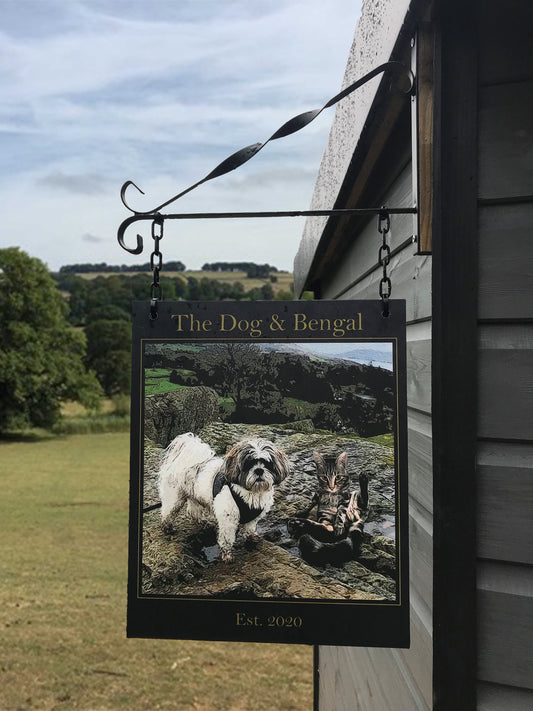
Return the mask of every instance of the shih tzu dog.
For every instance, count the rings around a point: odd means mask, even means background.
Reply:
[[[274,489],[289,473],[289,464],[286,454],[264,439],[250,439],[234,445],[224,457],[217,456],[210,446],[192,433],[186,433],[175,438],[165,450],[159,474],[159,488],[163,529],[168,527],[171,515],[187,504],[188,513],[199,522],[206,520],[206,515],[214,517],[217,529],[217,539],[222,560],[226,562],[232,560],[232,550],[238,528],[242,525],[243,533],[247,538],[255,535],[257,523],[270,509],[273,503]]]

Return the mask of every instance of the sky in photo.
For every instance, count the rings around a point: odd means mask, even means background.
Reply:
[[[317,343],[302,343],[278,344],[278,350],[285,350],[289,352],[299,352],[329,358],[337,358],[351,360],[360,363],[371,364],[393,370],[393,345],[391,341],[384,342],[374,341],[357,341],[345,342],[333,340],[329,342]],[[267,351],[270,346],[266,346]]]
[[[127,196],[134,209],[149,210],[204,177],[225,158],[246,145],[264,141],[295,114],[320,107],[340,90],[361,4],[358,0],[47,0],[0,0],[0,196],[3,217],[1,247],[16,246],[47,263],[50,269],[77,262],[137,263],[148,261],[151,244],[144,222],[145,254],[136,257],[120,249],[115,237],[118,225],[130,215],[119,201],[121,183],[131,179],[145,191],[144,196],[133,190]],[[334,112],[329,108],[301,132],[273,142],[238,170],[207,183],[167,209],[172,212],[307,210]],[[183,261],[188,268],[200,268],[205,261],[253,261],[291,270],[304,225],[302,217],[264,220],[178,221],[167,223],[161,248],[163,259]],[[126,234],[127,243],[135,246],[135,229]]]

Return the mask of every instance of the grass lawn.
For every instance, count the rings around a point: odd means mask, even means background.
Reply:
[[[51,710],[109,711],[116,709],[131,711],[173,710],[210,711],[307,711],[312,708],[312,648],[286,645],[125,639],[129,437],[125,432],[68,436],[21,442],[0,442],[0,455],[4,483],[0,506],[3,536],[0,564],[0,624],[2,628],[0,711]]]

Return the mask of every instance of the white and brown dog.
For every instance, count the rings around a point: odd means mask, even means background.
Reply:
[[[273,503],[274,489],[289,473],[289,463],[286,454],[264,439],[250,439],[234,445],[224,457],[218,457],[210,446],[192,433],[186,433],[175,438],[165,450],[159,474],[159,493],[162,506],[161,510],[162,524],[164,528],[168,525],[171,515],[180,510],[186,503],[189,514],[201,523],[210,515],[215,518],[217,529],[217,540],[223,561],[231,561],[232,550],[238,528],[242,525],[244,536],[255,536],[258,521],[270,510]]]

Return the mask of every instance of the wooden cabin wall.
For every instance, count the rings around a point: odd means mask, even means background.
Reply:
[[[407,650],[335,647],[320,647],[319,711],[426,711],[432,708],[432,510],[431,367],[431,256],[416,256],[416,245],[407,241],[413,234],[413,216],[392,216],[389,244],[393,250],[408,242],[390,262],[389,271],[392,282],[392,298],[405,298],[407,303],[408,432],[409,462],[411,617],[411,648]],[[322,283],[322,299],[377,299],[382,270],[376,266],[381,237],[378,232],[376,219],[372,219],[357,233],[346,235],[347,250]],[[400,171],[387,194],[377,197],[376,203],[403,207],[412,205],[412,180],[410,163]]]
[[[481,3],[478,18],[479,44],[479,258],[478,333],[479,339],[478,500],[478,711],[522,711],[533,708],[533,671],[531,653],[533,633],[533,549],[530,526],[533,503],[533,188],[533,56],[530,37],[533,24],[533,6],[529,0]]]

